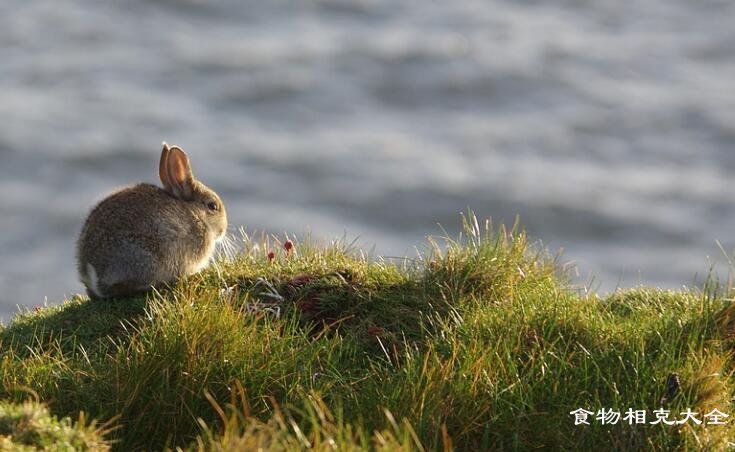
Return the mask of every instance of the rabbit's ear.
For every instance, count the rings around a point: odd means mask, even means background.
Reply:
[[[168,181],[171,187],[171,192],[177,197],[181,199],[188,200],[192,198],[194,190],[194,179],[188,157],[182,149],[176,146],[170,146],[166,160],[167,175]]]
[[[169,145],[164,141],[160,159],[159,166],[159,177],[166,191],[173,193],[171,185],[169,181],[167,169],[167,161],[170,150]]]

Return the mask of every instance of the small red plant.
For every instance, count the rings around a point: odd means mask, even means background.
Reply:
[[[293,242],[290,240],[286,240],[283,245],[286,251],[287,255],[290,255],[292,251],[293,247]]]
[[[384,331],[381,327],[375,326],[370,326],[367,331],[368,335],[375,337],[377,337],[381,336],[384,332]]]
[[[312,277],[310,274],[306,273],[302,273],[295,276],[291,279],[290,284],[293,286],[302,286],[307,284],[312,281]]]
[[[270,263],[275,257],[275,253],[273,251],[269,251],[271,252],[268,252],[267,257]]]
[[[317,295],[311,294],[304,299],[297,302],[296,307],[303,313],[307,314],[311,316],[315,316],[319,309],[319,299]]]

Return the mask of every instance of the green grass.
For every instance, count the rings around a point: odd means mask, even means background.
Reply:
[[[0,401],[0,450],[7,451],[32,451],[36,450],[61,451],[109,450],[109,444],[104,439],[105,427],[98,427],[93,423],[89,425],[81,415],[76,425],[68,418],[59,419],[49,414],[48,409],[41,404],[30,402],[15,404]]]
[[[31,390],[56,416],[85,416],[117,426],[105,434],[114,449],[246,450],[259,447],[276,450],[420,450],[639,449],[659,450],[722,449],[735,437],[733,425],[609,425],[575,426],[570,411],[580,408],[646,409],[650,420],[654,409],[732,412],[733,380],[731,354],[735,332],[735,312],[727,291],[710,282],[706,290],[674,291],[640,288],[601,298],[571,288],[557,261],[518,230],[480,226],[470,215],[458,240],[429,241],[421,257],[391,262],[368,258],[341,242],[329,244],[298,243],[288,256],[276,239],[244,240],[242,252],[185,281],[144,298],[96,302],[78,296],[56,306],[19,314],[0,333],[0,399],[22,404]],[[675,373],[680,383],[669,389]]]

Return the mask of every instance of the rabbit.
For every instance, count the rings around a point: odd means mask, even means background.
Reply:
[[[193,177],[188,155],[178,146],[170,146],[164,142],[159,165],[159,176],[164,188],[145,183],[123,188],[105,198],[94,207],[85,222],[77,243],[77,266],[81,282],[84,284],[91,299],[115,298],[139,295],[149,290],[155,285],[172,283],[181,278],[198,272],[207,266],[213,254],[216,243],[224,237],[227,227],[227,216],[224,204],[218,194]]]

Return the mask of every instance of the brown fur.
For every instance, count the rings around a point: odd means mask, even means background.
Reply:
[[[225,208],[218,195],[193,177],[187,156],[180,148],[164,145],[159,170],[165,189],[149,184],[140,184],[122,189],[105,198],[92,210],[83,227],[77,246],[77,263],[79,274],[89,293],[97,298],[129,296],[148,290],[153,285],[173,282],[181,277],[195,273],[207,264],[213,252],[215,241],[224,235],[227,225]],[[211,210],[206,204],[214,202],[218,210]]]

